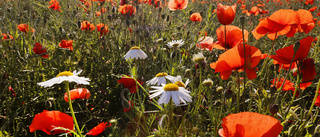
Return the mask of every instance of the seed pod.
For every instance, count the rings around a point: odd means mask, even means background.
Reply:
[[[226,99],[230,99],[232,97],[233,93],[233,91],[229,89],[226,89],[224,93],[224,95]]]

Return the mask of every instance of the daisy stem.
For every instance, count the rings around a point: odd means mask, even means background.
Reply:
[[[68,81],[64,81],[65,84],[68,97],[68,101],[72,117],[78,134],[77,136],[81,136],[81,131],[78,125],[74,112],[72,105],[70,94],[69,89],[69,82]]]
[[[201,84],[202,80],[201,81],[202,73],[202,67],[200,63],[199,66],[199,72],[200,70],[199,75],[199,84],[198,97],[198,105],[202,104],[201,103],[201,90],[202,82]]]

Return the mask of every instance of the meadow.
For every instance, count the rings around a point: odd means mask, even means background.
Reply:
[[[49,136],[127,136],[152,137],[173,136],[256,137],[303,137],[320,137],[320,95],[320,75],[320,1],[316,0],[172,0],[119,0],[1,0],[0,7],[0,92],[0,136],[38,137]]]

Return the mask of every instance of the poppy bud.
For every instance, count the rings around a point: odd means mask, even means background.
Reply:
[[[224,95],[226,99],[230,99],[232,97],[233,93],[233,91],[229,89],[226,89],[224,93]]]
[[[245,24],[245,16],[241,16],[240,19],[240,23],[243,27]]]
[[[78,21],[77,24],[80,29],[81,27],[81,21]]]
[[[15,92],[11,86],[9,86],[8,89],[14,97],[16,97],[16,93]]]
[[[296,52],[299,50],[300,46],[300,42],[296,42],[298,43],[295,43],[293,47],[295,53]]]
[[[166,17],[165,13],[164,15],[163,13],[161,16],[162,19],[165,19]]]
[[[276,93],[277,89],[276,87],[272,86],[270,89],[271,96],[272,95],[274,95]]]
[[[112,7],[112,13],[115,13],[116,11],[115,7]]]
[[[276,112],[277,114],[279,110],[279,106],[276,104],[271,104],[269,110],[272,115],[276,114]]]

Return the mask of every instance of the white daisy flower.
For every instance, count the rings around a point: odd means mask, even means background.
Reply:
[[[173,102],[174,102],[176,106],[179,106],[181,103],[186,104],[186,102],[192,102],[191,97],[189,94],[189,91],[182,87],[179,87],[175,84],[169,83],[171,84],[162,84],[162,88],[161,86],[153,86],[150,88],[156,89],[149,92],[154,94],[150,95],[150,98],[154,98],[155,97],[160,96],[159,101],[158,99],[158,104],[160,105],[164,103],[167,104],[168,104],[171,98]]]
[[[72,73],[70,71],[66,71],[59,73],[56,77],[43,82],[37,83],[39,85],[45,87],[50,87],[54,85],[55,84],[59,84],[63,82],[64,81],[75,82],[79,84],[89,85],[90,78],[89,80],[89,78],[81,77],[76,76],[79,75],[82,71],[81,69],[78,73],[75,69]]]
[[[143,59],[147,58],[147,57],[146,53],[139,48],[140,47],[135,46],[133,47],[128,51],[124,57],[127,61],[129,58],[134,59],[139,59],[139,58]]]
[[[186,86],[191,82],[188,78],[185,83],[183,82],[181,76],[176,76],[178,77],[168,78],[172,83],[173,83],[179,86],[180,87],[186,88]]]
[[[174,48],[172,47],[176,48],[180,47],[185,44],[183,40],[182,39],[180,40],[172,40],[172,41],[167,43],[167,46],[170,48]]]
[[[201,83],[205,86],[209,86],[208,87],[213,85],[213,81],[209,78],[207,79],[206,79]]]
[[[198,54],[193,55],[193,60],[192,58],[193,62],[197,63],[201,63],[205,61],[206,58],[204,56],[200,51]]]
[[[156,85],[160,86],[162,84],[166,84],[166,78],[170,80],[170,79],[174,79],[176,77],[171,76],[164,72],[160,73],[158,73],[155,77],[145,83],[148,85]],[[171,82],[173,82],[172,80]]]

